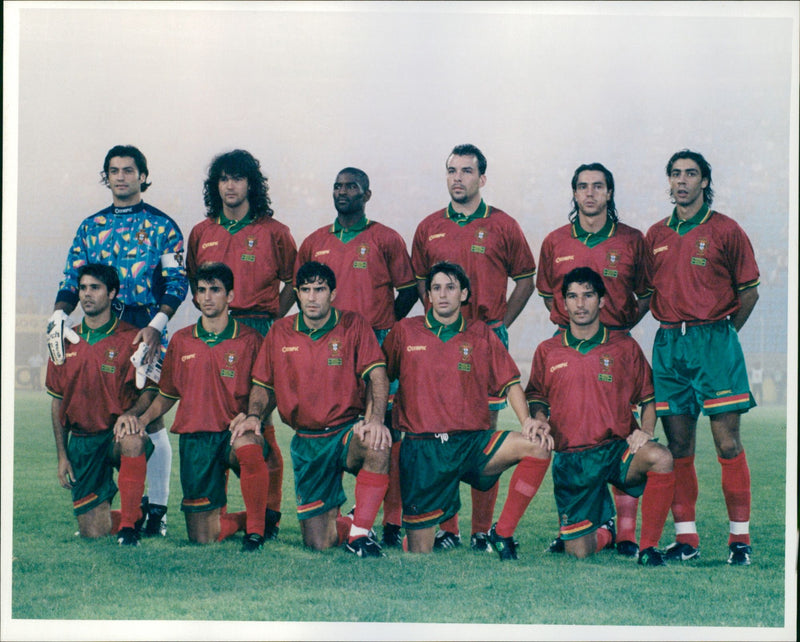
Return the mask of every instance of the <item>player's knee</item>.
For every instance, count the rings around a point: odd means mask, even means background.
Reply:
[[[146,437],[137,434],[135,435],[125,435],[120,441],[120,455],[128,457],[137,457],[145,453],[145,449]]]
[[[647,457],[648,469],[655,472],[664,473],[672,471],[673,467],[673,456],[669,449],[661,445],[654,442],[650,442],[643,447],[645,456]]]

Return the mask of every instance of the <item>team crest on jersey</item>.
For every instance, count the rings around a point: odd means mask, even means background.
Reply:
[[[228,378],[235,378],[235,372],[232,368],[237,361],[237,357],[235,353],[230,352],[225,354],[224,360],[227,367],[221,368],[220,371],[220,376]]]
[[[458,364],[458,370],[467,372],[471,371],[471,366],[470,362],[473,351],[473,347],[469,343],[465,343],[460,346],[459,350],[461,355],[461,360]]]
[[[109,348],[105,353],[106,361],[113,362],[118,355],[118,351],[114,348]],[[116,369],[115,365],[112,363],[106,363],[101,365],[100,369],[102,372],[111,373],[111,374],[115,373]]]
[[[236,363],[237,359],[236,353],[230,352],[225,355],[225,361],[227,365],[232,366]]]
[[[691,265],[706,266],[706,260],[703,255],[708,247],[708,240],[705,238],[700,238],[695,243],[697,254],[691,258]]]
[[[476,240],[480,242],[484,241],[487,235],[487,233],[486,229],[481,227],[476,231],[475,236]]]
[[[357,257],[353,264],[353,268],[358,269],[367,269],[367,261],[365,260],[369,252],[369,245],[365,244],[361,244],[357,250]]]
[[[329,354],[327,362],[328,366],[341,366],[343,362],[341,356],[342,345],[341,340],[337,338],[333,338],[328,342]]]
[[[256,237],[252,236],[248,236],[246,240],[246,245],[248,249],[252,249],[256,246],[257,242],[257,241]]]
[[[612,382],[613,378],[610,371],[614,363],[614,359],[610,356],[606,354],[600,355],[600,364],[602,371],[598,375],[598,381]]]
[[[606,255],[608,267],[604,268],[603,272],[603,276],[611,278],[616,278],[618,275],[618,271],[616,268],[618,264],[619,258],[619,252],[616,250],[610,250]]]
[[[118,353],[115,348],[111,348],[106,351],[105,355],[107,360],[109,361],[113,361],[118,355]]]
[[[143,229],[137,232],[135,236],[136,241],[140,245],[144,244],[148,237],[147,232]]]

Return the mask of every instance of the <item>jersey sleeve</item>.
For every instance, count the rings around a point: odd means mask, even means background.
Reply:
[[[79,268],[88,263],[87,244],[87,222],[84,220],[78,228],[75,234],[67,255],[62,280],[60,284],[55,303],[64,302],[76,308],[79,302],[77,273]]]
[[[170,217],[165,217],[163,228],[159,230],[162,239],[160,263],[160,272],[163,283],[163,292],[157,303],[161,305],[167,305],[176,311],[184,300],[188,291],[188,282],[184,260],[184,240],[181,231],[175,222]]]
[[[512,219],[508,229],[507,241],[509,245],[509,257],[510,261],[507,267],[509,277],[514,281],[534,276],[536,272],[536,264],[531,250],[527,240],[521,227],[516,220]]]
[[[293,282],[297,267],[298,253],[295,241],[288,227],[284,226],[276,238],[276,251],[278,259],[279,267],[278,275],[280,280],[290,285]]]
[[[251,380],[253,384],[266,388],[273,389],[274,383],[274,379],[271,355],[273,339],[276,332],[272,331],[267,333],[259,349],[252,368],[251,375]]]
[[[553,290],[552,259],[552,238],[549,234],[544,240],[541,247],[537,273],[536,278],[536,288],[541,297],[547,299],[552,299],[554,295]]]
[[[416,282],[410,259],[405,242],[398,232],[390,229],[387,239],[385,252],[387,264],[389,268],[392,281],[392,286],[397,290],[406,288],[411,286],[415,286]]]
[[[538,403],[544,405],[549,408],[548,398],[544,380],[545,365],[544,350],[541,345],[535,351],[531,367],[531,371],[528,383],[525,389],[526,398],[529,404],[534,403]]]
[[[313,233],[307,237],[302,242],[296,255],[295,263],[293,268],[295,276],[301,266],[310,261],[313,250],[313,238],[316,234]]]
[[[520,383],[520,373],[513,359],[501,341],[493,331],[487,327],[487,337],[489,352],[489,375],[490,393],[499,397],[505,397],[509,387],[516,383]]]
[[[201,223],[194,226],[190,233],[187,246],[186,259],[186,268],[187,278],[191,279],[196,272],[198,267],[197,261],[198,249],[199,246],[201,233],[200,228],[202,224]]]
[[[655,398],[652,369],[639,345],[631,338],[633,349],[633,366],[632,370],[636,375],[636,380],[639,384],[634,394],[634,397],[630,400],[631,404],[644,405],[653,401]]]
[[[382,347],[386,361],[388,379],[392,381],[399,379],[400,370],[401,352],[400,347],[402,343],[402,329],[401,324],[395,324],[385,337]]]
[[[425,237],[426,232],[425,227],[425,220],[416,229],[412,244],[411,261],[412,269],[416,279],[421,280],[425,279],[430,268],[427,250],[427,243]]]
[[[738,223],[732,220],[732,230],[729,241],[728,254],[734,287],[737,292],[757,286],[761,280],[752,244],[744,231]]]
[[[176,378],[177,374],[176,368],[180,366],[176,361],[176,356],[179,351],[175,337],[168,345],[167,350],[162,365],[162,371],[158,385],[159,393],[164,396],[170,399],[176,400],[180,398],[180,394],[177,388]]]
[[[360,377],[365,380],[369,377],[369,373],[374,369],[378,367],[385,367],[386,363],[384,354],[374,332],[365,319],[359,315],[356,315],[357,319],[354,323],[356,327],[358,346],[358,350],[356,358],[356,370]]]

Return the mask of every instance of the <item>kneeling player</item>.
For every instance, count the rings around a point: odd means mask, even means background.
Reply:
[[[336,277],[328,265],[308,261],[298,270],[295,285],[300,313],[276,321],[265,338],[254,367],[248,414],[237,417],[230,427],[233,434],[257,430],[261,419],[277,407],[283,422],[296,430],[291,445],[298,515],[304,544],[314,550],[323,550],[346,541],[346,550],[360,557],[381,557],[381,547],[372,536],[371,529],[387,489],[391,436],[383,421],[387,405],[389,385],[382,352],[371,327],[360,314],[331,307],[336,295]],[[346,499],[341,480],[345,471],[356,475],[355,494],[356,503],[352,518],[338,514]]]
[[[460,508],[459,484],[462,480],[482,491],[490,489],[507,468],[516,466],[510,482],[508,496],[499,519],[489,532],[489,540],[502,559],[517,559],[514,531],[548,469],[552,442],[547,426],[536,426],[529,414],[516,365],[500,340],[484,321],[466,321],[459,311],[470,295],[469,281],[461,266],[444,262],[433,265],[427,277],[426,290],[432,305],[426,315],[398,321],[387,336],[384,345],[390,379],[399,379],[399,388],[394,400],[393,425],[406,433],[401,446],[400,463],[403,524],[408,533],[408,551],[426,553],[433,550],[436,525],[452,517]],[[490,395],[506,396],[521,425],[522,432],[492,431],[488,401]]]
[[[167,412],[180,400],[171,431],[180,435],[179,447],[183,496],[181,508],[185,515],[188,536],[191,541],[203,544],[222,540],[244,526],[246,533],[243,543],[243,551],[255,551],[263,547],[268,477],[265,459],[268,449],[257,425],[234,436],[228,429],[229,422],[246,408],[252,366],[261,341],[260,333],[229,316],[229,305],[234,297],[233,273],[227,265],[220,263],[206,263],[201,265],[193,276],[194,298],[202,314],[198,322],[177,332],[168,347],[159,384],[159,393],[150,406],[138,404],[117,422],[117,433],[123,435],[137,432]],[[245,514],[222,514],[221,508],[227,505],[226,486],[228,469],[232,469],[240,478]]]
[[[61,486],[71,490],[74,513],[77,517],[80,536],[98,538],[117,531],[119,545],[139,545],[138,528],[142,515],[140,508],[145,483],[146,459],[154,448],[144,430],[115,441],[112,423],[136,400],[135,369],[130,360],[134,352],[133,340],[139,329],[116,318],[110,307],[120,288],[119,276],[113,267],[97,264],[86,264],[78,270],[78,296],[84,315],[83,321],[72,329],[81,340],[68,347],[62,364],[48,363],[46,383],[47,391],[52,397],[52,419],[58,459],[58,478]],[[121,499],[121,511],[110,511],[110,503],[118,489],[113,478],[113,467],[119,468],[118,481]]]
[[[598,320],[604,302],[605,288],[601,276],[586,266],[568,272],[562,283],[562,293],[569,318],[569,328],[541,343],[535,352],[526,393],[536,425],[541,428],[550,427],[556,444],[553,465],[554,490],[560,522],[560,535],[567,553],[582,558],[614,544],[613,521],[614,510],[608,482],[635,497],[642,496],[642,523],[638,564],[650,566],[665,566],[661,552],[656,549],[672,500],[674,488],[673,461],[668,449],[652,440],[656,421],[651,368],[636,341],[625,333],[611,332]],[[642,428],[632,423],[631,407],[634,403],[641,405]]]

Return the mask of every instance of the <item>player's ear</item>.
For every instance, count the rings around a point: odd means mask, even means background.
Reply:
[[[337,291],[338,290],[334,289],[331,291],[330,302],[333,302],[336,297],[336,293]]]
[[[364,199],[363,197],[364,203],[365,203],[369,201],[371,197],[371,190],[367,189],[364,193]]]
[[[227,303],[230,305],[234,298],[234,290],[232,289],[227,292]]]
[[[598,307],[603,309],[605,301],[605,296],[601,296],[599,299],[599,302]]]

